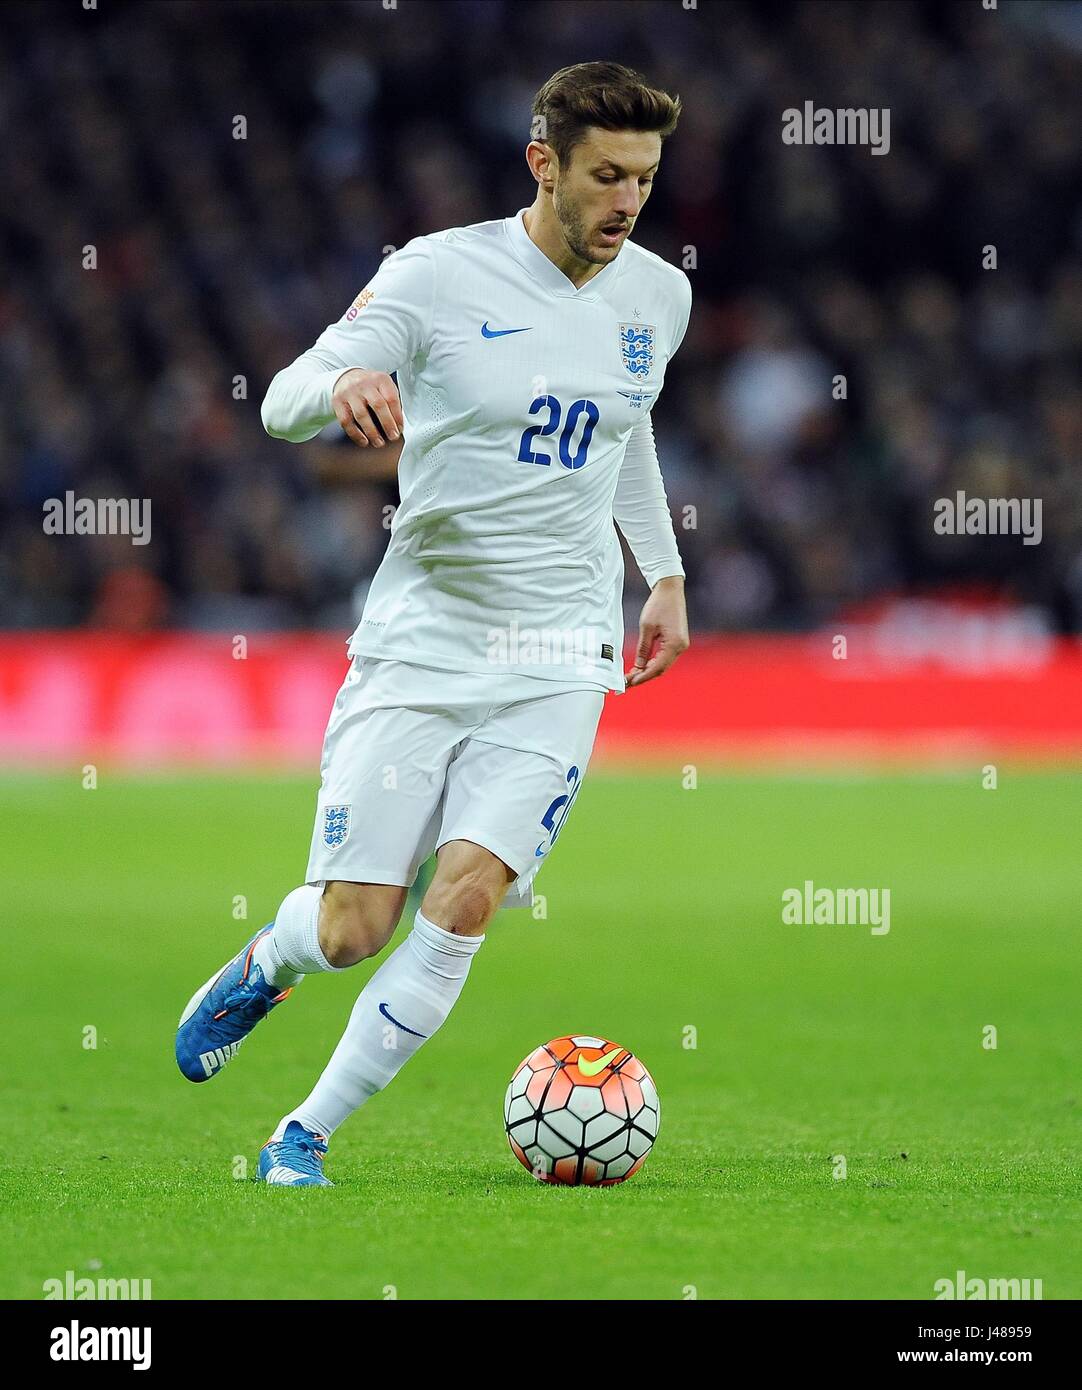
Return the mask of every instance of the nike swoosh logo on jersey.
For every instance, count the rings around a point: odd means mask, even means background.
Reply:
[[[532,326],[524,328],[519,328],[507,330],[493,330],[489,329],[487,319],[481,327],[481,333],[483,337],[489,339],[525,331],[531,331]]]
[[[424,1039],[426,1036],[412,1029],[401,1023],[389,1013],[386,1002],[379,1003],[379,1012],[397,1027],[410,1034]]]
[[[617,1047],[603,1056],[593,1061],[588,1061],[580,1057],[575,1064],[582,1074],[587,1077],[593,1077],[597,1075],[617,1057],[622,1053],[622,1048]]]

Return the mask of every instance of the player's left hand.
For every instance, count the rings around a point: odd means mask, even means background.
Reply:
[[[632,669],[624,673],[628,689],[641,685],[663,674],[690,645],[683,578],[675,576],[661,579],[655,584],[641,614],[639,640]]]

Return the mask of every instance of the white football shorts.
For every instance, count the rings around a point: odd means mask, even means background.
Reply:
[[[316,885],[335,880],[411,886],[422,863],[445,843],[460,839],[477,843],[500,857],[518,876],[508,890],[503,906],[530,906],[533,879],[554,845],[575,800],[589,760],[606,692],[598,686],[577,686],[523,675],[459,673],[394,660],[355,656],[333,706],[323,745],[320,788],[306,880]]]

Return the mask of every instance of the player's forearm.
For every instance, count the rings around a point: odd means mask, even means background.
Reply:
[[[421,353],[430,341],[436,282],[433,248],[426,238],[416,238],[400,251],[386,257],[375,276],[338,321],[329,325],[309,350],[273,378],[260,411],[268,434],[294,442],[308,441],[337,418],[332,396],[337,380],[352,369],[385,375],[400,370]],[[360,442],[343,419],[343,428],[356,442]],[[386,389],[376,389],[384,401],[391,401]],[[387,425],[377,406],[375,414]]]
[[[295,442],[306,442],[335,419],[331,398],[335,382],[349,368],[330,360],[326,354],[313,348],[299,357],[289,366],[278,372],[270,384],[261,407],[261,417],[265,430],[273,437]]]
[[[648,416],[633,432],[624,457],[614,502],[614,518],[629,545],[642,575],[651,589],[663,578],[684,576],[663,481],[654,445],[652,427]]]

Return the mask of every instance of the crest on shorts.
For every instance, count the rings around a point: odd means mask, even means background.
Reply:
[[[654,357],[655,326],[638,323],[620,323],[619,328],[620,332],[622,357],[627,370],[634,378],[646,378],[653,367]]]
[[[325,806],[323,816],[322,837],[324,845],[331,850],[341,846],[347,838],[350,831],[351,805],[341,805]]]

